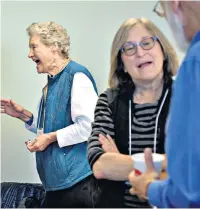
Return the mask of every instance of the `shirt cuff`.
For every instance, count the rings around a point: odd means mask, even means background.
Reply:
[[[33,113],[31,117],[26,123],[29,127],[30,126],[32,125],[34,118]]]
[[[60,148],[71,145],[70,142],[70,140],[71,136],[66,133],[66,128],[68,127],[63,128],[65,129],[61,129],[56,131],[57,139],[58,144]],[[67,138],[68,140],[65,139]]]
[[[161,197],[163,188],[166,182],[167,181],[158,180],[156,181],[155,181],[150,184],[149,184],[147,192],[148,200],[150,204],[158,207],[165,207],[162,204]]]

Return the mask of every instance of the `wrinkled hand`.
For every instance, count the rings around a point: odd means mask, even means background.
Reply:
[[[156,170],[154,166],[152,157],[152,153],[151,149],[147,148],[146,148],[144,152],[145,156],[146,168],[147,166],[146,172],[138,176],[139,175],[136,175],[134,171],[130,173],[129,178],[130,183],[132,187],[129,192],[133,195],[137,195],[140,199],[145,200],[147,200],[147,190],[150,183],[158,179],[159,179],[159,175]]]
[[[104,135],[100,134],[99,135],[99,142],[101,143],[102,147],[105,152],[110,152],[119,153],[119,151],[113,139],[107,134],[106,137]]]
[[[43,151],[45,149],[53,142],[56,140],[53,140],[51,136],[48,134],[43,134],[41,135],[36,137],[33,141],[29,141],[25,142],[26,145],[28,150],[31,152]]]
[[[0,99],[1,103],[1,113],[4,113],[11,116],[16,118],[20,118],[23,112],[24,108],[16,103],[16,102],[10,99]]]

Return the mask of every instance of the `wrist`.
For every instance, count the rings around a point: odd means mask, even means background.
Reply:
[[[32,114],[29,116],[22,113],[21,114],[18,118],[24,122],[26,123],[32,119],[33,115]]]
[[[52,132],[48,134],[47,134],[49,138],[50,143],[54,143],[53,142],[57,141],[57,136],[56,132]]]
[[[152,180],[147,180],[145,188],[145,196],[148,200],[148,191],[149,185],[154,181]]]
[[[26,122],[27,122],[33,118],[33,114],[25,109],[23,108],[20,112],[20,116],[18,118],[23,121]]]

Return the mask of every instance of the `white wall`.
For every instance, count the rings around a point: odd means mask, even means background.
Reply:
[[[152,11],[155,1],[109,2],[86,2],[82,1],[78,2],[71,2],[63,1],[57,2],[51,1],[21,2],[6,1],[2,3],[2,34],[1,75],[2,93],[2,97],[13,99],[31,111],[34,111],[41,93],[41,89],[44,85],[46,80],[46,76],[37,74],[35,64],[27,58],[28,50],[28,37],[25,30],[32,22],[45,21],[54,21],[64,26],[68,31],[71,38],[71,58],[84,65],[91,71],[95,78],[98,86],[99,92],[102,92],[107,86],[107,79],[109,68],[109,57],[110,49],[113,37],[119,27],[124,20],[130,17],[139,17],[143,16],[150,19],[159,26],[174,45],[174,40],[167,24],[164,20],[156,16]],[[2,123],[1,132],[1,181],[38,182],[39,180],[36,170],[34,158],[34,154],[29,153],[24,145],[24,141],[28,139],[33,139],[33,135],[24,129],[22,122],[7,116],[2,116],[1,125]],[[180,59],[184,56],[178,51]]]

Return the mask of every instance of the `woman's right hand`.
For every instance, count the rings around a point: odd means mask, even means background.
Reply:
[[[21,118],[23,114],[24,108],[16,103],[16,102],[10,99],[0,99],[1,101],[1,113],[3,113],[11,116],[17,118]]]
[[[103,134],[99,134],[99,141],[102,146],[102,147],[105,152],[120,153],[114,141],[111,136],[107,134],[105,137]]]

